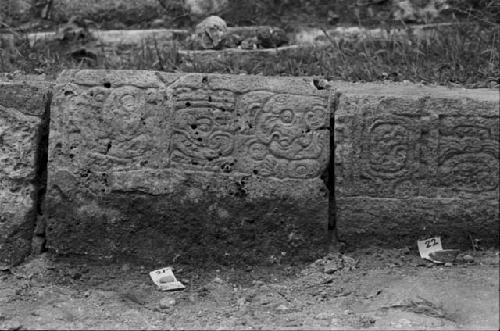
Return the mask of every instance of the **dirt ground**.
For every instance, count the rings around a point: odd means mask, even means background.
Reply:
[[[248,267],[243,270],[224,267],[218,269],[198,270],[192,266],[178,266],[173,264],[175,275],[187,286],[184,291],[160,292],[148,277],[149,267],[128,265],[94,265],[80,261],[55,259],[45,254],[15,268],[2,267],[0,273],[0,329],[22,329],[301,329],[441,329],[448,330],[499,329],[499,251],[463,252],[452,266],[436,265],[421,259],[416,251],[408,249],[387,249],[371,248],[342,254],[332,253],[309,265],[287,266],[276,264],[265,267]],[[464,254],[472,254],[474,261],[463,261]]]

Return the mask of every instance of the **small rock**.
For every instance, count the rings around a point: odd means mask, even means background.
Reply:
[[[90,292],[89,291],[85,291],[83,294],[84,297],[88,298],[90,296]]]
[[[81,279],[82,275],[79,271],[75,271],[71,273],[70,276],[73,280],[77,280]]]
[[[279,47],[283,45],[288,44],[288,38],[284,30],[277,28],[266,28],[258,31],[257,36],[257,40],[258,44],[265,48],[272,48]]]
[[[323,269],[324,273],[328,274],[332,274],[341,269],[341,266],[335,261],[331,261],[326,264]]]
[[[318,313],[315,317],[315,319],[320,320],[327,320],[331,318],[332,316],[332,314],[331,313],[323,312],[322,313]]]
[[[240,306],[240,307],[245,305],[246,303],[246,298],[244,297],[242,297],[238,299],[237,302],[238,306]]]
[[[407,247],[403,248],[402,247],[401,252],[402,254],[406,255],[410,254],[410,249]]]
[[[163,19],[156,19],[152,21],[151,26],[153,28],[160,28],[166,26],[165,20]]]
[[[453,263],[448,262],[443,265],[446,267],[452,267],[453,265]]]
[[[276,306],[276,310],[282,312],[286,311],[290,309],[289,307],[283,304],[280,304],[277,308]]]
[[[224,282],[221,278],[217,277],[216,276],[213,280],[213,282],[220,284],[222,284]]]
[[[176,300],[173,298],[168,297],[160,300],[159,305],[160,309],[169,309],[176,305]]]
[[[463,261],[469,263],[475,262],[474,261],[474,257],[470,255],[466,254],[468,255],[464,255],[463,257]]]
[[[254,286],[260,286],[264,285],[264,282],[260,280],[253,280],[252,283]]]

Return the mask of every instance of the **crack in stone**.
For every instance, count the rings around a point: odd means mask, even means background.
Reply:
[[[45,251],[45,239],[46,221],[44,213],[44,203],[47,185],[48,146],[49,138],[50,114],[50,109],[52,98],[52,92],[48,91],[46,95],[45,105],[45,109],[38,132],[37,143],[37,150],[35,154],[35,164],[36,178],[34,182],[35,192],[33,211],[33,226],[32,249],[31,253],[34,255],[40,254]]]

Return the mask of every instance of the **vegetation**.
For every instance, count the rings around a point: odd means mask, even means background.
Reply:
[[[65,44],[41,44],[31,47],[26,39],[18,34],[15,49],[0,48],[0,72],[22,71],[28,73],[45,73],[52,76],[64,69],[73,68],[140,69],[148,69],[175,72],[206,72],[239,73],[270,75],[311,75],[350,81],[376,81],[383,80],[402,81],[406,80],[419,83],[435,83],[443,85],[459,85],[469,87],[498,87],[500,74],[500,2],[496,0],[450,0],[453,4],[455,19],[459,22],[464,20],[468,23],[437,31],[436,36],[421,41],[415,35],[406,40],[397,39],[384,41],[367,39],[332,41],[327,47],[306,48],[285,56],[260,58],[250,61],[234,57],[223,61],[207,63],[200,61],[187,63],[180,57],[176,46],[165,48],[144,46],[132,56],[118,61],[99,56],[99,50],[92,49],[88,44],[78,48]],[[325,18],[330,7],[338,6],[344,1],[312,0],[282,0],[258,1],[232,0],[225,15],[239,25],[268,23],[273,20],[293,17],[297,13],[302,13],[308,17]]]
[[[496,29],[489,28],[476,24],[440,31],[433,39],[421,40],[411,36],[408,40],[390,40],[386,41],[368,40],[349,41],[345,40],[334,41],[327,47],[306,48],[288,56],[269,57],[265,60],[245,61],[235,58],[222,62],[208,63],[197,61],[190,63],[183,62],[175,47],[164,49],[146,46],[131,57],[112,62],[105,59],[98,60],[83,53],[69,55],[65,49],[42,45],[30,47],[28,41],[21,40],[13,51],[1,50],[0,71],[7,72],[18,70],[29,73],[46,73],[52,76],[63,69],[74,68],[139,69],[149,69],[166,71],[239,73],[273,75],[314,75],[351,81],[367,81],[388,80],[399,81],[408,80],[413,82],[434,83],[444,85],[457,84],[469,87],[489,87],[499,83],[500,71],[500,32]]]

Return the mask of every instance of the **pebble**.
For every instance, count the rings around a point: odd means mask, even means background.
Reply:
[[[238,306],[240,306],[240,307],[245,305],[246,303],[246,298],[244,297],[242,297],[238,299],[237,302]]]
[[[130,271],[131,268],[129,264],[127,263],[126,263],[122,265],[121,270],[121,271],[126,272]]]
[[[327,320],[331,318],[332,316],[332,314],[331,313],[323,312],[322,313],[318,313],[315,317],[315,319],[320,320]]]
[[[160,300],[159,305],[160,309],[169,309],[176,305],[176,301],[174,298],[170,298],[168,297]]]
[[[283,304],[281,304],[275,309],[278,311],[286,311],[290,309],[289,307]]]
[[[339,270],[338,266],[334,264],[331,264],[324,267],[324,273],[332,275],[330,274],[332,274]]]
[[[166,23],[165,24],[165,20],[161,19],[156,19],[151,23],[151,27],[154,28],[160,28],[165,27]]]
[[[452,267],[453,265],[453,263],[448,262],[443,265],[446,267]]]
[[[260,286],[264,285],[264,282],[260,280],[254,280],[253,279],[252,284],[256,286]]]
[[[474,262],[474,257],[470,255],[464,255],[463,258],[464,262],[470,263]]]

